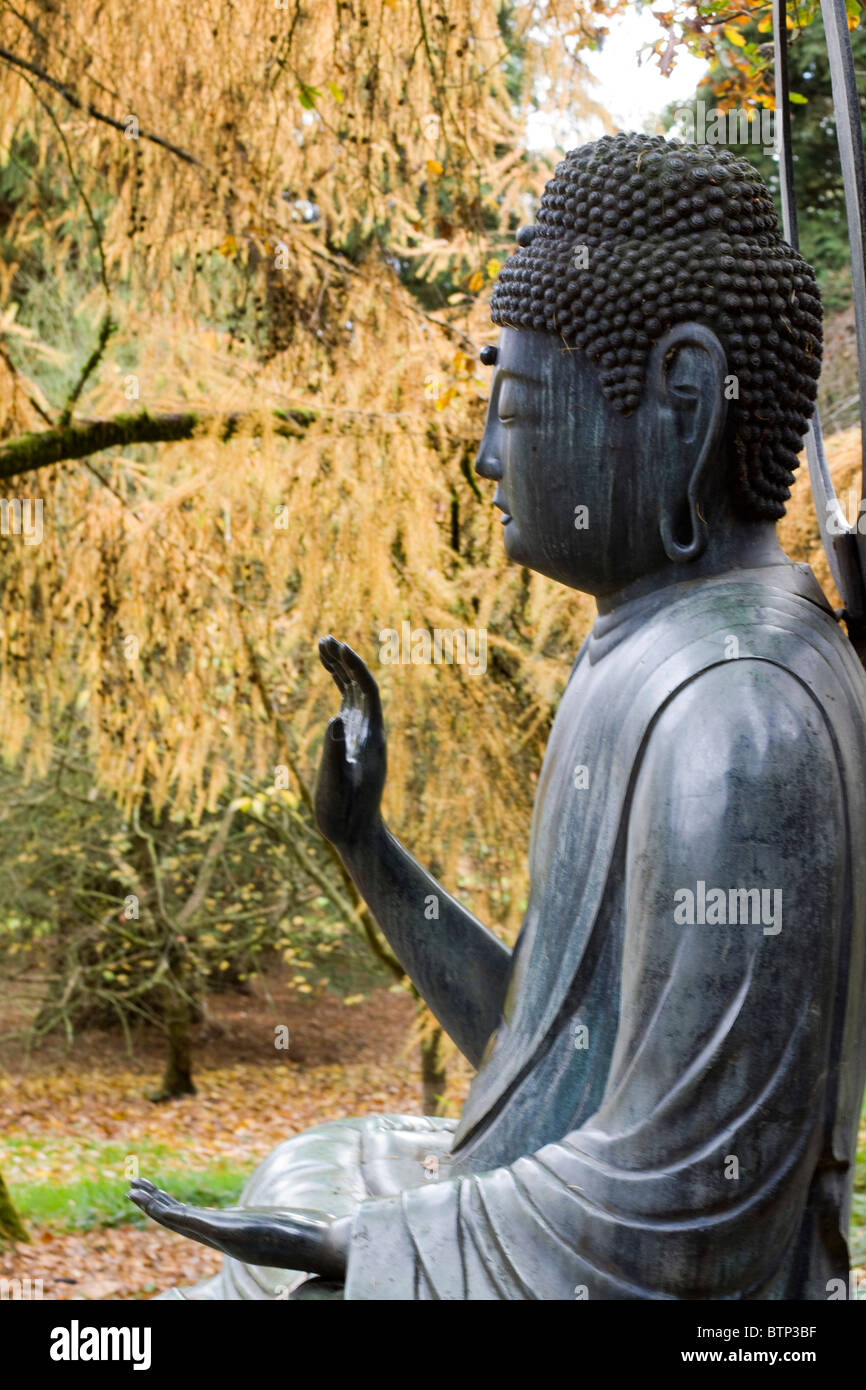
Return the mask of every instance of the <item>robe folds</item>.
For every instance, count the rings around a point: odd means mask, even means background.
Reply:
[[[852,1170],[866,1062],[866,678],[806,566],[784,564],[680,584],[601,616],[578,656],[552,731],[537,794],[530,851],[530,901],[513,957],[505,1006],[435,1180],[360,1202],[354,1221],[344,1296],[349,1299],[825,1299],[830,1278],[847,1278],[847,1231]],[[784,920],[722,926],[674,923],[668,867],[674,851],[639,804],[642,768],[681,786],[683,750],[668,746],[679,708],[698,708],[704,688],[731,709],[712,709],[733,750],[722,798],[761,801],[767,831],[707,859],[705,888],[772,888],[763,871],[787,855]],[[820,910],[798,911],[810,867],[796,861],[800,825],[786,820],[785,776],[794,778],[815,819],[832,825],[834,840],[818,869]],[[760,757],[768,710],[790,732],[791,763],[752,776],[750,756]],[[636,901],[632,865],[641,865],[641,901]],[[694,815],[705,815],[705,802],[696,794]]]

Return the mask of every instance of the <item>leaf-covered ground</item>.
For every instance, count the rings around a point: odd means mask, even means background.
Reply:
[[[364,1113],[422,1113],[418,1051],[406,1044],[414,1013],[410,999],[382,990],[352,1008],[328,997],[316,1000],[284,994],[274,999],[219,1000],[199,1043],[195,1096],[157,1106],[147,1099],[159,1080],[159,1043],[145,1037],[132,1062],[115,1036],[97,1032],[78,1039],[71,1054],[56,1042],[25,1060],[6,1047],[0,1087],[0,1167],[31,1236],[31,1243],[0,1252],[0,1278],[42,1280],[42,1297],[56,1299],[146,1298],[174,1283],[191,1283],[218,1269],[221,1255],[145,1223],[125,1197],[132,1166],[186,1200],[212,1205],[231,1202],[256,1164],[282,1139],[325,1120]],[[451,1077],[450,1103],[458,1108],[468,1080],[465,1070]],[[275,1047],[275,1030],[284,1024],[290,1031],[288,1050]]]

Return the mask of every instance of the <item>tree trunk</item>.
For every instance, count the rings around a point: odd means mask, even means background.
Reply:
[[[151,1098],[155,1103],[197,1093],[192,1078],[192,1042],[191,1038],[192,1012],[188,1000],[168,985],[164,1012],[164,1023],[168,1050],[165,1069],[159,1090]]]
[[[141,885],[140,893],[158,934],[162,936],[167,956],[167,971],[156,993],[155,1001],[167,1047],[165,1070],[158,1090],[148,1098],[154,1102],[166,1101],[197,1093],[192,1078],[192,1028],[195,1010],[193,982],[186,949],[185,937],[179,929],[180,924],[163,910],[159,881],[161,862],[157,845],[158,826],[149,795],[139,809],[136,824],[137,836],[130,857]]]
[[[442,1030],[437,1027],[433,1032],[422,1039],[421,1046],[423,1108],[424,1115],[436,1116],[442,1113],[444,1106],[444,1094],[447,1076],[447,1070],[441,1059]]]
[[[14,1206],[3,1179],[0,1174],[0,1246],[7,1242],[29,1242],[29,1238]]]

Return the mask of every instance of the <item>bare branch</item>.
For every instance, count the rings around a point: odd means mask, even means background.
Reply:
[[[85,103],[69,88],[35,65],[6,49],[0,46],[0,58],[15,67],[30,74],[48,85],[65,99],[74,109],[84,112],[93,118],[105,123],[126,135],[126,127],[124,123],[113,118],[102,112],[89,103]],[[196,167],[203,167],[200,160],[187,151],[158,135],[139,128],[138,136],[167,150],[181,160]]]

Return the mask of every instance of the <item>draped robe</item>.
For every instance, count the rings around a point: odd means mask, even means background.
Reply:
[[[551,734],[537,797],[530,854],[531,894],[500,1025],[489,1043],[437,1181],[362,1202],[355,1218],[344,1297],[350,1299],[827,1298],[827,1280],[847,1277],[847,1230],[852,1172],[866,1061],[866,857],[863,852],[866,767],[864,673],[807,568],[790,564],[679,585],[600,618],[578,658]],[[763,802],[766,835],[707,860],[706,882],[745,888],[783,879],[788,901],[783,927],[675,925],[672,898],[664,870],[671,853],[645,814],[637,825],[631,800],[643,761],[689,786],[682,749],[665,746],[663,729],[688,691],[693,703],[709,678],[731,705],[713,716],[733,730],[728,784]],[[791,764],[752,786],[748,767],[738,766],[737,724],[755,710],[756,727],[790,725]],[[802,910],[812,866],[797,860],[797,835],[821,837],[824,819],[834,844],[824,847],[820,910]],[[801,826],[785,820],[788,775],[799,780]],[[646,901],[630,901],[629,864],[641,863]]]

